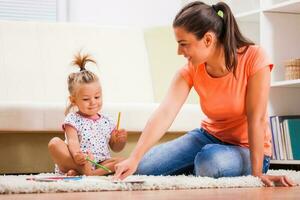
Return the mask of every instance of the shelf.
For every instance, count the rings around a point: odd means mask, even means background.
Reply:
[[[291,164],[300,165],[300,160],[270,160],[270,164],[277,164],[290,165]]]
[[[293,13],[300,14],[300,0],[290,0],[288,1],[276,4],[267,8],[266,8],[261,11],[268,12],[276,12],[289,13]]]
[[[278,81],[271,83],[271,87],[273,88],[284,87],[300,87],[300,79],[295,79],[297,80],[290,80],[282,81]]]
[[[261,10],[259,9],[255,9],[248,12],[245,12],[235,15],[240,30],[244,36],[248,38],[252,41],[257,44],[260,44],[260,22],[259,22]]]
[[[236,19],[240,21],[254,22],[258,22],[259,20],[259,15],[261,11],[260,9],[256,9],[258,10],[253,10],[248,12],[240,13],[235,15]]]

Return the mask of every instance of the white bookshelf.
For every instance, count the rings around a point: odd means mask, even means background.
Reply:
[[[259,44],[260,44],[260,19],[260,9],[255,9],[257,10],[250,10],[252,11],[236,14],[236,16],[237,22],[241,31],[247,38],[251,39],[254,43]]]
[[[272,82],[271,87],[273,88],[277,88],[275,87],[279,88],[294,87],[299,88],[300,86],[300,79],[296,79],[298,80],[290,80],[278,81]]]
[[[244,13],[254,12],[261,9],[260,2],[260,0],[250,0],[246,1],[236,0],[224,0],[230,7],[232,11],[235,15],[246,14]]]
[[[300,160],[270,160],[270,163],[273,164],[277,164],[292,165],[300,165]]]
[[[259,15],[261,11],[261,9],[256,9],[258,10],[254,10],[243,13],[236,14],[235,17],[237,20],[238,21],[244,21],[259,22]]]
[[[300,80],[285,80],[285,75],[284,62],[289,59],[300,58],[300,0],[256,0],[244,1],[242,2],[238,0],[224,0],[232,8],[242,33],[247,37],[264,48],[274,65],[271,75],[271,81],[270,98],[268,108],[269,115],[300,115]],[[300,165],[300,160],[272,160],[271,164],[295,164]]]
[[[266,3],[261,6],[264,6],[265,4],[265,7],[261,9],[263,9],[263,11],[270,12],[277,12],[288,13],[292,13],[299,14],[300,6],[300,1],[298,0],[288,0],[284,1],[273,1],[268,7],[268,1],[263,2]]]

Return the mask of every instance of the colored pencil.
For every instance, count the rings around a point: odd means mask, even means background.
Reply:
[[[94,164],[96,167],[101,168],[110,173],[113,172],[111,170],[104,166],[92,160],[88,157],[86,157],[86,160]]]
[[[118,131],[119,129],[120,121],[121,113],[120,111],[118,114],[117,127],[116,125],[117,129]]]

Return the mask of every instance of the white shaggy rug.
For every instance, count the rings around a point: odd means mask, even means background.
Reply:
[[[128,177],[127,182],[112,182],[111,177],[95,177],[97,176],[91,177],[84,176],[79,180],[72,180],[66,181],[60,180],[52,182],[41,182],[33,180],[25,180],[33,176],[20,175],[18,176],[6,175],[0,177],[0,194],[32,193],[78,192],[97,191],[147,190],[166,190],[189,189],[214,188],[255,187],[263,187],[262,182],[257,177],[249,176],[226,178],[221,178],[217,179],[206,177],[184,176],[132,176]],[[269,170],[268,174],[286,175],[296,183],[300,185],[300,171],[282,170]],[[34,177],[45,177],[54,176],[54,174],[41,174]]]

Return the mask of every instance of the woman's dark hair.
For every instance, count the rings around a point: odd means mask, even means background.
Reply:
[[[235,74],[237,63],[237,50],[242,47],[246,46],[245,50],[241,53],[243,53],[247,50],[249,45],[253,45],[254,43],[246,38],[242,35],[239,29],[236,21],[228,5],[223,2],[220,2],[215,5],[211,6],[199,1],[195,1],[186,5],[186,6],[182,8],[176,16],[173,22],[173,28],[181,27],[188,32],[193,34],[198,38],[196,39],[200,39],[209,31],[214,32],[218,40],[218,42],[224,46],[225,62],[226,68],[231,71]]]

